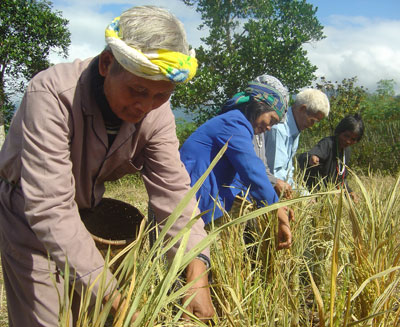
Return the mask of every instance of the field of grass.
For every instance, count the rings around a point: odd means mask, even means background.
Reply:
[[[212,229],[204,246],[210,245],[212,255],[212,286],[213,301],[216,309],[215,326],[396,326],[400,326],[400,273],[400,236],[400,202],[399,181],[395,177],[371,176],[352,176],[351,183],[359,196],[359,203],[349,202],[346,196],[333,190],[316,197],[305,197],[288,202],[295,210],[296,218],[292,225],[294,242],[291,250],[275,251],[274,241],[275,221],[273,213],[263,209],[257,211],[244,207],[238,218],[227,217],[225,226]],[[144,231],[131,246],[120,268],[121,290],[128,300],[129,306],[112,326],[128,326],[129,315],[141,309],[141,316],[134,326],[189,326],[180,321],[183,305],[179,300],[186,288],[174,288],[176,278],[195,254],[191,252],[187,257],[180,253],[169,268],[165,265],[162,247],[149,250],[147,235]],[[115,198],[131,203],[147,215],[147,198],[141,179],[136,177],[112,183],[107,186],[106,196]],[[94,312],[83,310],[81,326],[111,326],[106,322],[109,308],[101,309]],[[245,243],[242,238],[247,220],[252,222],[249,233],[254,230],[252,243]],[[4,294],[2,293],[0,326],[7,326]],[[206,326],[200,322],[193,321],[192,326]],[[183,244],[189,235],[183,230]],[[62,321],[60,325],[67,325]]]

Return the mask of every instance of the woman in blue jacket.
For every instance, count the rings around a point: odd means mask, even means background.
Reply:
[[[231,208],[238,190],[230,187],[237,177],[245,187],[250,189],[250,195],[260,206],[277,202],[278,198],[267,176],[265,166],[255,152],[252,141],[254,134],[263,133],[281,120],[286,113],[288,101],[288,92],[278,79],[268,75],[262,75],[249,83],[246,91],[237,94],[225,104],[220,115],[211,119],[201,126],[186,140],[181,149],[181,158],[191,178],[191,186],[203,175],[218,152],[228,141],[228,148],[196,194],[201,212],[211,210],[202,217],[206,224],[221,217],[223,213],[219,207],[215,205],[215,199],[228,212]],[[288,217],[285,208],[280,208],[278,212],[279,226],[279,248],[289,248],[291,243],[291,236]]]

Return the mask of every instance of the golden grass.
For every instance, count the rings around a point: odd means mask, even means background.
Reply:
[[[4,284],[2,270],[0,265],[0,327],[4,327],[8,326],[8,322],[7,305],[5,290]]]
[[[283,326],[366,326],[379,327],[400,326],[400,262],[400,203],[399,180],[391,177],[373,176],[353,176],[351,182],[359,196],[359,203],[350,202],[345,195],[332,192],[318,196],[315,202],[307,197],[290,202],[296,213],[296,220],[292,224],[294,242],[291,250],[275,251],[274,238],[276,227],[273,213],[263,210],[242,212],[236,220],[228,216],[225,225],[212,228],[205,244],[210,244],[212,256],[212,295],[217,314],[215,318],[215,326]],[[179,302],[186,288],[173,288],[176,278],[195,254],[190,252],[189,257],[180,255],[170,268],[165,265],[164,256],[165,248],[160,246],[150,251],[148,246],[147,235],[144,231],[137,242],[131,245],[121,266],[120,280],[125,280],[120,289],[129,301],[130,305],[124,308],[117,326],[129,326],[128,319],[136,310],[141,310],[142,318],[134,326],[205,326],[197,320],[190,324],[179,321],[185,305]],[[108,184],[106,196],[116,198],[133,204],[146,214],[148,200],[141,180],[125,180]],[[106,323],[107,311],[99,306],[96,312],[87,311],[81,321],[94,321],[97,314],[97,323],[89,326],[111,326],[111,322]],[[246,243],[242,237],[247,221],[252,221],[252,226],[248,231],[252,236],[251,242]],[[143,196],[142,203],[134,202],[134,196]],[[187,237],[186,230],[180,236]]]
[[[106,191],[104,196],[107,197],[117,199],[128,203],[134,206],[138,209],[144,214],[147,215],[148,203],[148,196],[144,186],[143,180],[139,174],[131,176],[127,176],[121,179],[114,182],[110,182],[106,183]]]

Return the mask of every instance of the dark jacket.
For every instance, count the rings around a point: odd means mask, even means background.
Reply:
[[[320,188],[318,184],[322,179],[324,184],[332,183],[336,185],[336,186],[345,185],[349,193],[353,191],[348,186],[346,181],[347,171],[346,167],[343,167],[343,152],[339,153],[338,152],[337,140],[335,136],[331,136],[321,139],[310,151],[300,154],[297,158],[300,169],[305,170],[304,178],[309,189],[316,187],[316,190]],[[309,158],[313,155],[319,156],[320,164],[317,166],[309,166]],[[347,165],[350,160],[350,147],[344,149],[345,164]],[[338,173],[343,170],[343,173]]]

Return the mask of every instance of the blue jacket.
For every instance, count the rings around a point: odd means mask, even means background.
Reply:
[[[250,187],[250,195],[261,205],[261,200],[271,204],[277,202],[278,198],[267,176],[265,167],[261,159],[256,156],[252,141],[254,132],[250,123],[239,110],[231,110],[208,121],[197,129],[186,141],[180,149],[181,158],[191,178],[191,187],[202,176],[224,144],[229,141],[227,150],[205,181],[195,196],[199,201],[199,207],[202,212],[211,209],[207,214],[203,215],[203,219],[206,224],[222,216],[222,211],[214,203],[215,198],[227,211],[231,209],[235,197],[240,190],[230,188],[236,176],[246,188]]]

